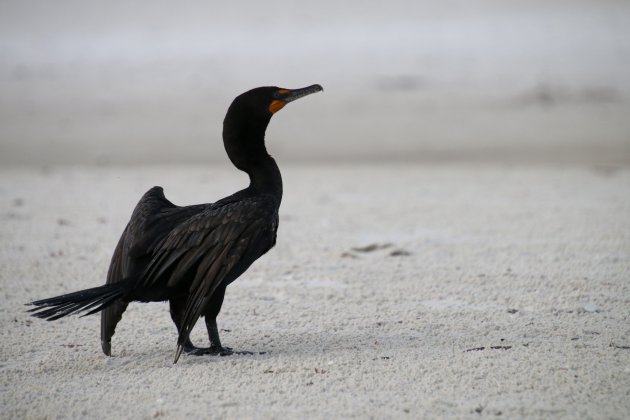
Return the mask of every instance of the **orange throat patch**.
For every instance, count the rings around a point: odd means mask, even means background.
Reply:
[[[287,103],[281,100],[273,100],[269,106],[269,108],[268,108],[271,113],[274,113],[278,111],[283,108],[286,104]]]

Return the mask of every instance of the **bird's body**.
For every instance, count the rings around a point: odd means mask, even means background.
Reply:
[[[292,100],[322,90],[318,84],[307,88],[292,90],[269,87],[253,89],[236,98],[229,109],[224,122],[223,137],[227,154],[236,167],[248,173],[251,182],[248,187],[214,203],[181,207],[175,205],[165,198],[161,187],[153,187],[140,199],[114,251],[105,285],[35,302],[34,316],[51,320],[89,309],[88,314],[101,311],[101,340],[104,354],[111,355],[111,338],[129,302],[169,301],[172,318],[179,332],[175,362],[183,351],[193,354],[230,354],[232,349],[222,347],[215,320],[221,308],[226,287],[243,273],[252,263],[275,245],[278,225],[278,212],[282,198],[282,182],[280,172],[274,160],[266,151],[264,140],[265,131],[273,113]],[[195,348],[190,341],[189,334],[200,316],[205,317],[210,343],[210,348]]]

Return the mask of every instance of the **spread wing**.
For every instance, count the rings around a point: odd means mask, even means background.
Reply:
[[[154,187],[145,193],[136,206],[129,222],[122,234],[114,251],[108,272],[106,284],[117,283],[130,278],[136,278],[149,261],[151,249],[157,241],[161,240],[175,225],[199,212],[209,205],[178,207],[165,198],[162,187]],[[111,352],[110,341],[115,332],[115,328],[127,306],[125,302],[117,302],[101,311],[101,340],[104,353],[110,356]]]
[[[241,274],[258,258],[275,244],[275,234],[277,226],[277,206],[272,197],[246,198],[219,206],[208,208],[177,226],[156,245],[152,252],[153,257],[147,267],[138,286],[144,288],[150,288],[154,286],[169,287],[188,287],[188,298],[184,312],[176,356],[177,360],[192,329],[206,307],[217,287],[224,282],[229,283]]]

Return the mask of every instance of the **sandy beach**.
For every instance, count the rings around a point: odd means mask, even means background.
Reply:
[[[457,418],[630,419],[630,39],[630,2],[615,0],[548,2],[390,0],[383,2],[321,0],[317,2],[119,1],[58,0],[54,2],[3,0],[0,9],[0,419],[205,419]],[[27,302],[104,284],[112,252],[141,194],[158,184],[176,205],[212,202],[247,185],[247,177],[229,165],[220,136],[225,112],[236,95],[258,86],[304,87],[317,83],[325,89],[275,115],[266,133],[268,149],[277,159],[285,180],[277,245],[229,287],[218,321],[223,345],[257,354],[225,357],[184,356],[173,366],[177,335],[166,303],[131,304],[112,339],[112,358],[101,353],[98,315],[47,322],[28,316]],[[208,338],[202,322],[192,333],[193,343],[205,347]]]
[[[616,166],[474,165],[296,165],[280,163],[286,183],[277,246],[228,289],[223,311],[218,319],[224,345],[266,354],[211,357],[185,356],[173,366],[176,335],[166,304],[133,304],[126,313],[113,340],[113,358],[100,353],[99,317],[72,317],[51,323],[27,316],[25,302],[102,284],[114,246],[139,196],[153,185],[162,185],[169,199],[180,205],[212,201],[244,185],[246,178],[228,166],[180,166],[0,168],[0,283],[3,297],[0,312],[0,417],[5,418],[385,418],[625,418],[630,411],[630,198],[630,169]],[[192,340],[202,346],[208,338],[198,324]]]

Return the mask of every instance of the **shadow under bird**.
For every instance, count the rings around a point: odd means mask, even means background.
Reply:
[[[273,114],[292,101],[324,89],[318,84],[299,89],[284,89],[276,87],[259,87],[244,93],[234,99],[227,112],[223,125],[223,141],[227,154],[235,167],[249,174],[250,182],[248,187],[214,203],[179,207],[165,198],[162,187],[153,187],[140,199],[114,251],[105,285],[32,302],[37,307],[30,310],[33,316],[49,320],[54,320],[83,311],[88,315],[101,311],[101,340],[103,352],[111,356],[111,340],[117,325],[130,302],[169,301],[171,317],[178,330],[178,337],[174,363],[178,361],[182,351],[194,355],[228,355],[234,353],[230,348],[221,346],[216,320],[222,305],[227,286],[247,270],[251,264],[275,245],[278,225],[278,212],[283,192],[281,175],[275,160],[268,154],[265,144],[265,132]],[[195,347],[188,336],[201,315],[205,318],[210,344],[208,348]]]

